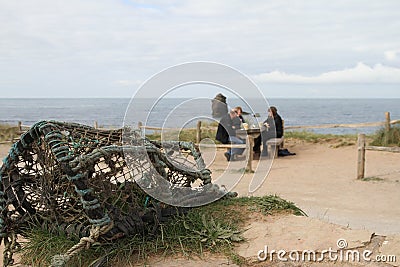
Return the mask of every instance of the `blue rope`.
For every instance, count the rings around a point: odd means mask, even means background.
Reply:
[[[87,201],[82,198],[81,197],[81,201],[83,205],[83,208],[87,210],[93,210],[101,207],[101,205],[99,203],[98,199],[94,199],[90,201]]]
[[[9,169],[11,165],[10,166],[9,160],[9,156],[8,156],[4,158],[3,161],[4,166],[8,169]]]
[[[69,161],[73,158],[75,157],[71,154],[69,154],[65,156],[57,159],[59,160],[57,161],[62,162]]]
[[[53,153],[63,152],[67,152],[69,151],[69,147],[67,146],[61,146],[54,148],[53,146],[52,149]]]
[[[54,128],[54,125],[45,121],[44,120],[42,124],[41,122],[38,126],[40,132],[41,130],[41,132],[46,128],[51,127],[53,126]]]
[[[89,217],[89,221],[92,225],[96,226],[100,226],[100,227],[110,223],[111,221],[108,215],[106,213],[103,218],[99,219],[90,219]]]
[[[50,138],[55,138],[62,139],[63,137],[64,136],[60,133],[56,131],[52,132],[50,132],[47,134],[45,136],[46,141],[52,139]]]
[[[145,209],[146,208],[150,199],[150,197],[148,196],[146,196],[145,202],[144,205]]]
[[[28,132],[24,133],[23,135],[21,135],[20,139],[21,145],[22,143],[23,148],[27,148],[29,145],[29,144],[25,142],[25,138],[28,134]]]
[[[48,142],[49,146],[53,148],[54,148],[63,144],[66,145],[68,145],[68,143],[64,141],[56,139],[54,140],[52,140]]]
[[[89,193],[92,193],[93,191],[94,190],[90,188],[88,189],[82,189],[82,190],[75,188],[75,190],[80,196],[84,196]]]
[[[87,178],[87,173],[85,172],[86,173],[81,174],[83,173],[79,173],[74,176],[70,177],[72,176],[68,176],[68,180],[71,181],[76,181],[83,178]]]

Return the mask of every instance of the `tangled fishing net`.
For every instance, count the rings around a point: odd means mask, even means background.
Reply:
[[[206,168],[200,153],[192,143],[173,141],[163,143],[149,140],[141,136],[138,131],[128,129],[102,130],[79,124],[53,121],[43,121],[35,124],[13,145],[0,170],[0,241],[4,241],[5,249],[3,262],[5,266],[13,263],[12,255],[19,247],[16,235],[23,234],[23,230],[33,225],[44,227],[48,230],[77,235],[81,238],[79,243],[64,254],[53,256],[52,266],[63,266],[74,255],[84,248],[88,248],[92,243],[104,241],[110,242],[137,234],[146,235],[155,235],[159,224],[174,215],[186,212],[195,198],[209,197],[212,193],[216,199],[227,193],[211,183],[211,172]],[[186,194],[181,188],[191,189],[191,194]],[[179,200],[180,207],[175,207],[173,201]]]

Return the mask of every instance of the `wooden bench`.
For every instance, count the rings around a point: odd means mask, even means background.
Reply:
[[[246,148],[247,145],[245,144],[206,144],[202,143],[204,144],[195,144],[200,147],[213,148],[224,148],[228,149],[237,148]]]
[[[275,157],[279,156],[278,155],[278,150],[279,148],[283,148],[284,142],[284,138],[283,136],[280,138],[274,138],[270,139],[266,142],[269,154],[269,158],[270,157],[274,154]],[[272,154],[271,152],[273,151],[274,152]]]

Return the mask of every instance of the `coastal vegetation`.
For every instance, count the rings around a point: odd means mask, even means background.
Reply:
[[[145,264],[148,257],[153,257],[170,255],[177,257],[204,257],[206,253],[214,253],[228,256],[236,264],[241,265],[244,260],[234,252],[233,247],[234,243],[243,241],[242,233],[246,228],[246,221],[255,216],[267,216],[279,213],[289,213],[301,216],[307,215],[292,203],[285,200],[275,195],[255,197],[225,198],[201,207],[193,208],[185,215],[181,215],[159,225],[157,234],[144,236],[139,235],[121,239],[116,242],[96,243],[91,247],[70,260],[69,266],[99,266],[100,262],[104,266],[130,266],[137,263]],[[26,230],[24,234],[29,241],[23,244],[21,254],[23,262],[35,266],[48,266],[53,255],[63,253],[76,244],[80,239],[65,236],[65,233],[55,233],[36,226]]]
[[[303,130],[301,131],[296,130],[285,131],[285,140],[299,140],[312,143],[316,143],[335,142],[339,144],[338,146],[354,145],[357,140],[357,134],[346,134],[342,135],[332,134],[321,134],[310,131]],[[161,136],[165,140],[176,140],[178,137],[180,141],[190,141],[196,143],[197,131],[195,128],[184,128],[180,130],[166,130],[162,132],[158,130],[146,131],[146,137],[153,140],[161,140]],[[383,128],[372,134],[367,135],[367,139],[370,145],[375,146],[400,146],[400,126],[392,126],[388,132]],[[12,139],[19,136],[19,130],[16,125],[0,124],[0,142],[11,142]],[[206,139],[218,143],[215,139],[215,135],[217,124],[216,122],[208,123],[204,123],[203,121],[201,129],[201,140]]]
[[[381,129],[375,133],[373,137],[373,141],[369,145],[376,146],[400,146],[400,126],[393,126],[395,127],[391,127],[389,131],[384,130],[386,129]]]
[[[18,126],[14,125],[4,124],[0,124],[0,142],[3,141],[11,141],[13,138],[18,136],[18,132],[19,132]]]

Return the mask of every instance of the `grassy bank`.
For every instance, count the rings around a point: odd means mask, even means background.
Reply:
[[[334,134],[321,134],[310,131],[286,131],[284,135],[286,140],[298,140],[311,143],[325,143],[329,142],[334,143],[336,147],[352,145],[356,144],[357,140],[357,134],[344,134],[340,135]],[[400,146],[400,126],[393,126],[389,132],[386,132],[385,129],[380,129],[375,133],[367,135],[367,144],[375,146]],[[196,136],[197,134],[196,129],[184,129],[180,131],[167,131],[163,132],[163,140],[175,140],[196,142]],[[215,140],[216,129],[216,125],[203,125],[201,133],[201,140],[208,139],[216,143],[220,143]],[[161,140],[161,132],[154,132],[153,134],[147,135],[150,139]]]
[[[309,131],[286,131],[285,134],[285,140],[301,140],[306,142],[317,143],[327,142],[334,141],[340,141],[344,145],[350,145],[354,144],[357,140],[357,135],[355,134],[342,135],[326,134],[320,134]],[[163,140],[175,140],[196,142],[196,129],[185,129],[178,132],[177,131],[173,132],[163,132]],[[220,143],[215,140],[216,131],[215,127],[203,127],[201,134],[201,140],[208,139],[216,143]],[[161,132],[155,132],[152,134],[146,135],[148,138],[156,140],[161,140]]]
[[[18,126],[14,126],[6,124],[0,124],[0,142],[7,141],[11,141],[15,137],[17,137],[19,132]]]
[[[337,134],[320,134],[310,131],[285,131],[285,140],[301,140],[306,142],[317,143],[335,141],[339,143],[339,146],[352,145],[356,143],[357,139],[357,134],[336,135]],[[389,132],[387,132],[383,129],[378,130],[376,133],[367,135],[367,140],[370,145],[379,146],[400,146],[400,126],[393,126]],[[161,136],[165,140],[175,140],[196,142],[197,133],[195,128],[185,128],[181,130],[166,130],[161,133],[161,131],[148,131],[147,138],[154,140],[161,140]],[[9,141],[11,142],[12,138],[17,137],[19,133],[18,127],[16,126],[4,124],[0,124],[0,142]],[[208,139],[214,142],[219,143],[215,138],[217,123],[203,123],[201,129],[201,140]]]
[[[394,126],[396,127],[391,127],[391,128],[387,133],[385,129],[381,129],[377,131],[377,133],[373,136],[373,140],[370,144],[370,145],[375,146],[400,146],[400,126]]]
[[[139,263],[145,264],[149,257],[172,255],[179,257],[191,257],[195,256],[202,257],[207,253],[214,253],[226,255],[237,264],[241,265],[244,261],[240,256],[236,255],[233,249],[233,243],[243,241],[242,233],[246,228],[249,218],[255,216],[255,212],[264,216],[284,212],[299,215],[306,215],[293,204],[276,196],[271,195],[263,197],[249,197],[223,199],[205,206],[191,209],[185,216],[178,216],[167,222],[160,225],[156,236],[150,237],[135,236],[104,244],[95,244],[89,249],[79,254],[69,262],[67,266],[89,266],[93,264],[102,262],[103,266],[128,266]],[[72,239],[62,235],[51,233],[39,228],[33,228],[26,232],[26,237],[31,241],[23,246],[22,255],[23,263],[35,266],[48,266],[53,255],[63,253],[78,242],[78,238]]]

